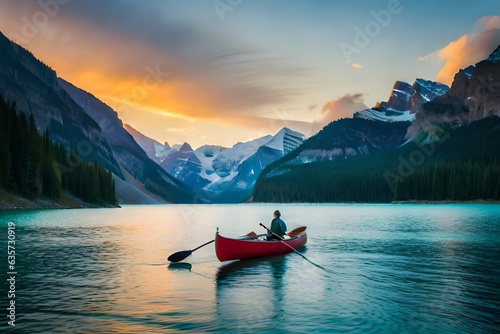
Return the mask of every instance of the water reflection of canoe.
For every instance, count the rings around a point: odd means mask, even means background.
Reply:
[[[218,232],[216,233],[215,244],[216,255],[221,262],[223,261],[243,259],[267,256],[271,256],[287,254],[304,246],[307,242],[307,235],[305,231],[305,227],[291,231],[296,233],[289,233],[290,238],[285,239],[282,241],[268,241],[252,238],[240,238],[236,239],[220,236]]]
[[[240,282],[244,279],[241,277],[250,277],[254,275],[258,276],[262,276],[263,273],[269,272],[270,268],[274,277],[274,271],[278,271],[283,275],[286,268],[286,257],[280,256],[272,256],[270,257],[264,257],[247,259],[243,261],[237,261],[239,260],[225,262],[218,269],[216,277],[218,283],[226,281],[236,281]]]

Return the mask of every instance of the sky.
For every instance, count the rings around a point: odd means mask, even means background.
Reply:
[[[400,80],[412,83],[418,78],[434,80],[450,85],[456,72],[487,57],[500,43],[500,8],[497,0],[462,1],[458,0],[341,0],[32,0],[0,0],[0,30],[54,69],[60,77],[93,94],[116,110],[123,121],[153,139],[171,144],[188,142],[195,148],[205,144],[215,144],[230,147],[236,143],[275,133],[285,125],[310,137],[331,121],[352,116],[353,112],[372,106],[378,101],[387,100],[394,82]]]

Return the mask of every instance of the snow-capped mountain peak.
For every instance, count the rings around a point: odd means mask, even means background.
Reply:
[[[445,94],[450,88],[446,85],[431,81],[420,78],[417,78],[413,86],[415,90],[415,93],[419,94],[419,96],[412,96],[412,100],[419,98],[421,103],[425,103],[431,101],[438,96]],[[419,110],[411,110],[415,112]]]
[[[156,153],[162,153],[156,156],[159,164],[170,174],[186,184],[203,192],[215,202],[242,202],[251,196],[255,183],[261,172],[266,166],[289,153],[302,144],[305,139],[304,135],[288,128],[283,128],[273,136],[268,135],[246,142],[239,142],[230,148],[214,145],[204,145],[195,150],[187,143],[173,145],[170,149],[167,145],[162,145],[155,141],[141,141],[149,147],[159,145]]]
[[[286,127],[282,128],[265,146],[283,152],[283,156],[289,153],[295,149],[303,143],[305,139],[306,139],[304,135],[298,132],[292,130]]]
[[[433,100],[438,97],[443,95],[449,91],[449,86],[435,82],[419,78],[411,85],[402,81],[397,81],[394,85],[388,101],[379,103],[374,107],[359,111],[354,114],[354,118],[359,118],[363,119],[393,123],[394,122],[404,122],[408,121],[413,122],[416,118],[415,114],[419,111],[422,105]],[[468,74],[471,72],[469,68]]]

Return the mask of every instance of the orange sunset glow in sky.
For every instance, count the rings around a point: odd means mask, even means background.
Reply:
[[[310,136],[332,120],[352,116],[353,112],[374,105],[377,101],[386,100],[395,81],[401,80],[413,83],[416,78],[432,79],[449,84],[458,70],[482,59],[500,44],[500,16],[496,16],[494,2],[486,0],[466,2],[459,6],[451,1],[398,1],[396,7],[390,7],[387,1],[243,1],[234,6],[218,7],[210,0],[178,1],[118,1],[48,0],[44,1],[4,0],[0,6],[0,30],[54,69],[59,76],[96,96],[117,111],[121,119],[151,138],[170,144],[188,142],[195,148],[204,144],[216,144],[228,146],[269,134],[276,134],[284,125]]]

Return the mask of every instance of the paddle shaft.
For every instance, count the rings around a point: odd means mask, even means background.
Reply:
[[[281,242],[286,245],[296,253],[310,263],[319,268],[326,270],[326,269],[310,260],[301,253],[287,243],[285,241],[283,238],[272,231],[264,225],[261,222],[259,225],[266,229],[269,232],[275,236],[278,237]]]
[[[215,242],[215,239],[212,240],[201,245],[191,250],[191,252],[193,252],[213,242]]]
[[[183,251],[177,252],[171,255],[167,258],[168,261],[173,262],[178,262],[183,260],[189,256],[195,251],[215,241],[215,239],[212,240],[201,245],[197,247],[192,250]]]

